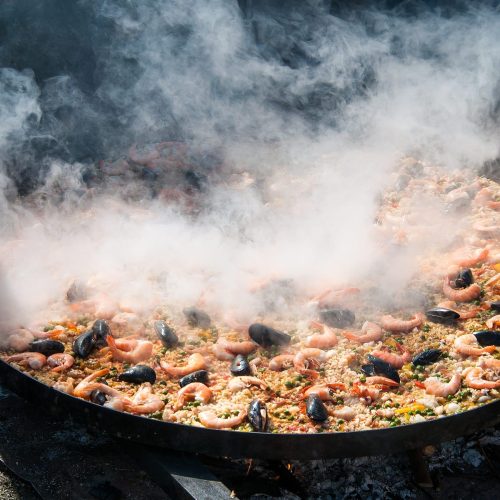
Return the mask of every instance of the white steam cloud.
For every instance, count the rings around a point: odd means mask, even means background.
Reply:
[[[290,294],[298,293],[300,302],[326,288],[357,285],[389,259],[374,228],[378,196],[399,159],[407,153],[450,169],[471,172],[499,154],[500,62],[500,11],[472,5],[449,13],[424,9],[418,13],[369,9],[331,13],[322,2],[292,2],[287,10],[248,1],[243,13],[235,1],[179,2],[146,2],[134,7],[125,2],[81,2],[80,32],[92,56],[92,82],[62,67],[43,77],[22,68],[0,68],[0,147],[2,202],[1,276],[5,291],[23,321],[62,298],[72,280],[86,281],[114,299],[147,309],[159,301],[179,308],[200,301],[211,311],[230,314],[245,321],[271,310],[286,314],[299,313]],[[156,176],[148,185],[124,159],[134,142],[149,152],[148,145],[171,139],[189,143],[203,187],[189,211],[153,195],[178,187],[181,170],[166,162],[146,168]],[[432,243],[442,247],[450,242],[438,231],[429,231],[385,267],[391,286],[403,288],[414,267],[414,256]],[[450,221],[430,199],[415,212],[423,220]],[[102,157],[108,173],[89,184],[86,177]],[[254,292],[260,282],[270,280],[276,285]]]

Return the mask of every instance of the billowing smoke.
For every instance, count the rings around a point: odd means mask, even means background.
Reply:
[[[394,290],[402,290],[415,268],[415,256],[433,245],[444,248],[454,237],[439,228],[460,224],[429,194],[425,199],[408,201],[417,219],[430,229],[397,254],[388,254],[386,237],[375,228],[378,198],[400,158],[408,154],[449,170],[462,169],[465,177],[498,155],[500,99],[500,13],[493,3],[457,3],[437,8],[422,2],[384,2],[349,8],[330,2],[211,1],[79,2],[22,0],[0,4],[0,138],[2,234],[2,286],[16,309],[26,317],[60,299],[73,279],[90,283],[96,292],[145,308],[160,302],[179,307],[199,302],[211,310],[247,319],[272,311],[290,314],[296,295],[300,302],[326,288],[357,285],[379,273]]]

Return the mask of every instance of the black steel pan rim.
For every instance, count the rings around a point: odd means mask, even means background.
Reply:
[[[500,400],[460,413],[424,422],[388,428],[346,432],[304,433],[271,433],[219,430],[163,421],[135,415],[100,406],[52,388],[0,359],[0,375],[6,385],[25,399],[38,402],[42,410],[64,416],[117,437],[140,443],[206,455],[239,458],[259,458],[279,460],[310,459],[363,456],[395,453],[441,442],[472,433],[500,422]]]

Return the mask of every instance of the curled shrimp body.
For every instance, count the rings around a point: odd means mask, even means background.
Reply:
[[[135,364],[150,358],[153,352],[153,343],[149,341],[134,339],[115,339],[109,335],[105,338],[114,360]]]
[[[27,351],[29,348],[31,343],[35,338],[33,334],[30,330],[22,328],[12,331],[9,335],[6,342],[7,343],[7,347],[16,351],[19,352]]]
[[[455,394],[459,390],[461,383],[461,375],[456,372],[448,383],[443,382],[439,378],[435,377],[431,377],[423,382],[426,392],[429,394],[440,397],[444,397]]]
[[[374,323],[366,321],[363,325],[359,333],[355,332],[343,332],[343,335],[350,340],[355,342],[362,343],[375,342],[379,340],[383,337],[383,333],[381,327]]]
[[[411,320],[403,320],[395,318],[390,315],[386,315],[382,316],[381,321],[381,325],[383,329],[388,331],[395,332],[409,332],[415,328],[421,326],[425,319],[425,315],[421,313],[417,313]]]
[[[445,278],[443,285],[443,292],[446,297],[451,300],[457,302],[468,302],[475,299],[479,296],[481,292],[481,288],[478,284],[474,283],[466,288],[460,289],[455,289],[450,286],[449,279]]]
[[[454,346],[457,352],[463,355],[468,356],[474,356],[476,357],[486,353],[490,353],[496,350],[496,346],[488,346],[481,348],[474,334],[467,334],[457,337],[454,342]]]
[[[466,385],[471,388],[478,389],[495,389],[500,388],[500,379],[494,381],[492,380],[486,380],[483,378],[487,372],[480,367],[471,367],[464,370],[465,380]]]
[[[479,250],[474,253],[465,253],[461,251],[456,252],[453,259],[456,264],[460,266],[465,268],[472,267],[487,260],[489,253],[489,249],[482,249],[484,250]]]
[[[109,373],[109,369],[105,368],[97,371],[91,374],[78,383],[76,387],[74,388],[73,393],[76,397],[85,398],[89,397],[90,393],[94,390],[96,382],[94,382],[97,378],[101,377]],[[99,384],[105,386],[105,384]]]
[[[158,395],[154,394],[150,383],[146,382],[141,386],[132,399],[126,398],[124,400],[124,410],[135,414],[148,414],[163,410],[164,403]]]
[[[47,358],[47,364],[51,367],[53,372],[59,372],[67,370],[73,366],[75,360],[72,356],[66,353],[57,353],[53,354]]]
[[[455,302],[456,301],[444,301],[439,303],[437,307],[441,307],[452,310],[459,314],[462,320],[474,318],[483,310],[481,307],[476,307],[470,310],[460,310]]]
[[[265,390],[267,386],[262,380],[256,377],[250,376],[238,376],[240,377],[235,377],[230,380],[227,386],[228,389],[233,392],[238,392],[248,387],[253,386],[257,386],[262,389]]]
[[[187,364],[183,366],[174,366],[162,360],[160,363],[161,368],[168,374],[173,377],[182,377],[196,371],[205,369],[207,366],[205,359],[200,353],[194,353],[189,356]]]
[[[239,425],[243,422],[246,417],[247,413],[245,409],[239,409],[239,415],[228,418],[223,418],[217,417],[216,413],[212,410],[208,410],[200,412],[198,416],[200,421],[202,425],[208,428],[218,429],[231,428]]]
[[[269,365],[269,369],[276,371],[280,371],[293,366],[295,356],[290,354],[283,354],[274,357],[270,360]]]
[[[412,358],[411,354],[405,350],[401,355],[384,350],[374,350],[371,354],[376,357],[388,363],[395,368],[398,369],[402,368],[404,364],[408,363]]]
[[[478,365],[482,368],[492,369],[496,371],[500,371],[500,359],[496,359],[491,357],[485,357],[480,359]]]
[[[250,354],[255,351],[258,347],[258,345],[252,341],[242,341],[238,342],[234,341],[229,341],[225,339],[219,338],[213,348],[214,353],[218,360],[231,360],[238,354],[246,355]]]
[[[333,347],[337,345],[338,341],[336,334],[334,329],[320,323],[313,322],[313,326],[320,328],[323,333],[317,333],[310,336],[306,339],[306,346],[313,348],[328,349]]]
[[[205,384],[197,382],[193,382],[185,386],[179,390],[177,402],[175,408],[176,411],[182,408],[187,401],[195,400],[193,401],[199,401],[205,404],[209,402],[212,396],[212,392]]]
[[[485,322],[486,326],[490,329],[492,329],[496,327],[500,324],[500,315],[496,315],[490,318]]]
[[[323,401],[329,401],[334,400],[334,390],[346,390],[345,385],[340,383],[332,383],[330,384],[318,385],[312,386],[307,388],[304,393],[304,397],[306,398],[312,394],[316,394]]]
[[[319,374],[314,370],[309,368],[309,366],[316,366],[321,363],[327,360],[329,356],[326,352],[320,349],[316,348],[305,348],[298,352],[294,357],[294,367],[297,371],[303,375],[309,376],[313,378],[317,378]]]
[[[40,353],[36,352],[25,352],[9,356],[4,360],[9,363],[14,362],[22,366],[26,366],[34,370],[39,370],[45,365],[47,360],[46,356]]]

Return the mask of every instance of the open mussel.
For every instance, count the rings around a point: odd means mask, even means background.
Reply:
[[[242,354],[238,354],[231,363],[230,370],[233,376],[240,376],[251,375],[251,368],[249,363],[246,357]]]
[[[95,338],[92,329],[80,335],[74,340],[73,345],[73,351],[76,357],[85,358],[89,356],[95,346]]]
[[[306,412],[309,418],[314,421],[321,422],[327,420],[328,416],[328,412],[324,404],[320,398],[317,394],[312,394],[307,397],[306,403]]]
[[[259,323],[255,323],[250,325],[248,330],[250,338],[255,342],[264,347],[269,347],[275,345],[288,345],[291,340],[291,336],[283,332],[279,331],[275,329]]]
[[[353,324],[355,320],[355,316],[353,312],[347,309],[328,308],[330,309],[324,309],[319,311],[319,314],[321,322],[331,327],[340,328],[344,328]]]
[[[93,334],[94,338],[95,345],[98,347],[105,347],[107,344],[106,337],[111,334],[109,325],[106,320],[99,319],[94,322],[91,330]]]
[[[500,346],[500,331],[488,330],[480,331],[473,333],[480,345],[484,347],[493,345],[496,346]]]
[[[268,429],[268,414],[266,406],[264,403],[258,400],[254,400],[249,404],[248,415],[248,419],[252,427],[255,431],[262,432],[266,432]]]
[[[471,269],[467,268],[461,270],[458,274],[455,279],[451,280],[452,286],[457,289],[466,288],[474,283],[474,278]]]
[[[36,340],[31,342],[29,350],[32,352],[36,352],[46,355],[44,356],[49,356],[53,354],[60,353],[64,353],[64,344],[58,341],[46,339],[41,340]]]
[[[429,310],[425,313],[428,320],[435,323],[444,324],[453,324],[460,316],[460,314],[453,310],[442,307],[436,307]]]
[[[205,370],[198,370],[187,375],[179,379],[179,384],[181,388],[189,384],[196,382],[202,383],[206,385],[209,381],[208,372]]]
[[[368,355],[367,357],[371,365],[373,365],[373,369],[376,375],[385,377],[395,381],[395,382],[400,383],[400,378],[397,370],[385,361],[372,355]]]
[[[156,374],[155,370],[148,366],[144,365],[137,365],[129,369],[118,375],[118,379],[122,381],[138,384],[142,383],[147,382],[154,384],[156,380]]]
[[[438,360],[442,354],[442,351],[439,349],[429,349],[419,353],[413,358],[412,363],[415,366],[419,365],[423,366],[432,364]]]
[[[154,322],[154,329],[158,337],[162,343],[165,347],[170,348],[178,344],[179,340],[177,336],[172,328],[166,324],[166,322],[162,320],[159,320]]]
[[[90,401],[101,406],[103,406],[107,401],[107,395],[97,389],[94,389],[90,394]]]
[[[183,311],[183,312],[187,320],[189,325],[193,327],[199,327],[205,329],[210,327],[211,323],[211,319],[209,315],[205,312],[199,309],[194,307],[186,308]]]

